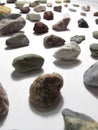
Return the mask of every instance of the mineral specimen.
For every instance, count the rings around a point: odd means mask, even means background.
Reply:
[[[20,9],[21,13],[26,13],[30,12],[30,8],[28,6],[26,7],[21,7]]]
[[[42,5],[39,5],[34,7],[34,11],[38,12],[42,12],[46,11],[46,6]]]
[[[93,38],[98,39],[98,31],[93,31]]]
[[[12,63],[12,65],[17,71],[22,72],[27,72],[33,70],[41,69],[41,67],[42,67],[44,62],[44,58],[42,56],[34,54],[24,54],[26,55],[22,55],[15,58],[14,59]]]
[[[30,88],[30,102],[35,105],[40,107],[47,108],[53,106],[58,98],[59,96],[60,98],[60,89],[62,88],[63,84],[63,79],[61,75],[57,73],[53,73],[51,74],[44,74],[37,77],[31,85]]]
[[[7,14],[11,12],[12,11],[10,7],[9,9],[9,7],[0,5],[0,14]]]
[[[89,26],[87,22],[82,18],[83,19],[78,20],[78,27],[83,28],[88,28]]]
[[[81,43],[84,39],[85,41],[85,36],[83,35],[76,35],[72,37],[71,36],[70,41],[74,41],[78,43],[78,44]]]
[[[62,10],[62,6],[60,5],[58,6],[54,6],[53,10],[54,8],[54,11],[59,12],[63,11]]]
[[[47,11],[45,12],[44,13],[43,18],[47,20],[53,20],[54,16],[52,11]]]
[[[89,47],[92,55],[93,56],[94,56],[98,57],[98,43],[92,43],[92,45],[91,43]]]
[[[82,6],[82,10],[87,12],[90,11],[90,6],[88,5],[84,5],[86,6]]]
[[[40,21],[41,17],[40,14],[34,13],[28,13],[26,17],[26,18],[32,22]]]

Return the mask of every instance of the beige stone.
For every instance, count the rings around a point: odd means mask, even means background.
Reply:
[[[0,9],[0,14],[7,14],[11,12],[11,8],[10,8],[6,6],[2,6],[1,4]]]

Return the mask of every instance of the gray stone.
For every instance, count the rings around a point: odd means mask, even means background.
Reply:
[[[20,17],[19,17],[15,19],[4,19],[0,21],[0,36],[5,35],[7,35],[18,32],[19,31],[25,26],[26,22],[24,18]]]
[[[89,44],[91,45],[89,46],[92,56],[98,57],[98,43],[91,43],[93,44]]]
[[[27,6],[23,7],[20,8],[21,13],[25,13],[23,14],[28,13],[30,12],[30,8]]]
[[[82,6],[82,10],[87,12],[90,11],[90,6],[88,5],[84,5],[86,6]]]
[[[40,4],[39,1],[40,0],[35,0],[37,1],[31,2],[30,1],[29,6],[32,7],[38,6]]]
[[[52,7],[52,3],[51,2],[47,2],[47,7]]]
[[[85,41],[85,36],[83,35],[76,35],[72,37],[71,36],[70,41],[74,41],[78,43],[78,44],[81,43],[84,39]]]
[[[39,0],[39,2],[44,4],[47,3],[47,0]]]
[[[34,7],[34,11],[38,12],[42,12],[46,11],[46,6],[42,5],[39,5]]]
[[[20,8],[24,6],[25,5],[25,1],[19,1],[19,0],[15,2],[15,6],[16,8]]]
[[[69,11],[74,12],[78,11],[77,10],[72,8],[69,8]]]
[[[0,14],[0,20],[5,19],[15,19],[21,16],[21,14],[14,13],[11,13],[7,14]]]
[[[92,65],[84,72],[83,79],[85,85],[94,87],[98,87],[98,62],[97,62]]]
[[[62,6],[60,5],[58,6],[54,6],[53,10],[54,8],[54,11],[59,12],[63,11],[62,10]]]
[[[98,39],[98,31],[93,31],[93,38]]]
[[[41,17],[40,14],[34,13],[28,13],[26,17],[26,18],[32,22],[39,21],[40,21]]]
[[[98,123],[93,119],[89,116],[85,114],[73,111],[69,109],[63,109],[62,113],[64,120],[66,130],[98,130]]]
[[[29,44],[29,40],[26,35],[25,35],[22,33],[19,33],[15,34],[11,37],[6,40],[6,45],[10,48],[15,48],[19,47],[28,46]]]

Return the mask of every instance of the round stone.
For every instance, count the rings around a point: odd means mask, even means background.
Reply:
[[[52,11],[48,11],[44,12],[43,18],[47,20],[53,20],[53,18],[54,16]]]
[[[98,56],[98,43],[94,43],[89,46],[92,56]]]

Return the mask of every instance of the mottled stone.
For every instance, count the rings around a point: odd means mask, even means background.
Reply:
[[[98,16],[98,11],[96,12],[94,12],[93,16]]]
[[[3,87],[1,83],[0,84],[0,119],[5,117],[7,114],[9,110],[9,102],[8,97],[6,91]]]
[[[58,6],[54,6],[53,10],[57,12],[61,12],[62,10],[62,6],[60,5]]]
[[[93,56],[94,56],[98,57],[98,43],[92,43],[92,45],[91,43],[89,47],[92,55]]]
[[[40,4],[39,1],[40,0],[35,0],[37,1],[31,2],[30,1],[29,6],[32,7],[38,6]]]
[[[83,6],[81,7],[83,11],[87,11],[86,12],[90,11],[90,6],[88,5]]]
[[[60,46],[64,45],[65,41],[64,39],[58,36],[52,34],[50,35],[45,37],[43,41],[45,48],[59,47]]]
[[[33,29],[36,34],[41,34],[49,32],[48,31],[48,26],[42,22],[36,22]]]
[[[78,19],[78,27],[83,28],[88,28],[89,26],[87,22],[86,23],[86,19],[85,21],[82,17],[79,21]]]
[[[60,0],[55,0],[55,3],[62,3],[62,1]]]
[[[42,56],[34,54],[24,54],[26,55],[22,55],[15,58],[14,59],[12,63],[12,65],[17,71],[22,72],[27,72],[33,70],[41,69],[43,65],[44,61],[44,58]]]
[[[39,0],[40,3],[45,4],[47,3],[47,0]]]
[[[97,62],[92,65],[84,72],[83,79],[85,85],[93,87],[98,87],[98,62]]]
[[[89,116],[85,114],[79,112],[73,111],[69,109],[65,108],[67,109],[63,109],[62,112],[63,117],[65,125],[65,129],[68,130],[98,130],[98,123],[93,119]]]
[[[7,0],[7,3],[14,3],[18,0]]]
[[[98,19],[95,19],[95,22],[98,26]]]
[[[20,8],[24,6],[25,4],[25,2],[23,1],[16,1],[15,3],[15,7],[18,8]]]
[[[61,75],[57,73],[53,73],[51,74],[44,74],[37,77],[31,85],[30,88],[30,99],[31,103],[39,107],[43,107],[46,108],[50,107],[54,105],[56,100],[57,100],[60,95],[60,89],[62,88],[63,84],[63,79]]]
[[[52,3],[51,2],[47,2],[47,7],[52,7]]]
[[[42,5],[39,5],[34,7],[34,11],[38,12],[42,12],[46,11],[46,6]]]
[[[55,52],[53,56],[57,59],[60,60],[75,60],[79,55],[81,51],[81,50],[77,43],[75,42],[71,42],[67,44],[60,48]]]
[[[74,41],[78,43],[78,44],[82,42],[84,39],[85,41],[85,36],[83,35],[74,35],[76,36],[72,36],[70,39],[70,41]]]
[[[43,18],[47,20],[53,20],[54,16],[53,12],[51,11],[48,11],[44,12]]]
[[[12,11],[10,7],[0,5],[0,14],[7,14],[12,12],[10,11]]]
[[[34,13],[28,13],[26,17],[26,18],[32,22],[40,21],[41,17],[40,14]]]
[[[93,35],[92,33],[93,37],[93,38],[98,39],[98,31],[93,31]]]
[[[63,0],[64,3],[70,3],[72,1],[70,0]]]
[[[18,32],[19,31],[25,26],[26,22],[24,18],[20,17],[19,17],[15,19],[4,19],[0,21],[0,35],[7,35]]]
[[[19,47],[28,46],[29,44],[29,40],[25,34],[21,33],[17,33],[15,34],[11,37],[6,40],[6,45],[10,48],[15,48]]]
[[[21,13],[29,13],[30,12],[30,8],[28,6],[26,7],[21,7],[20,9]]]
[[[7,14],[0,14],[0,20],[5,19],[15,19],[21,16],[21,14],[14,13],[11,13]]]
[[[52,29],[56,31],[66,31],[67,29],[67,27],[70,21],[70,20],[69,16],[68,18],[63,18],[63,19],[59,21],[55,24],[52,26]]]

